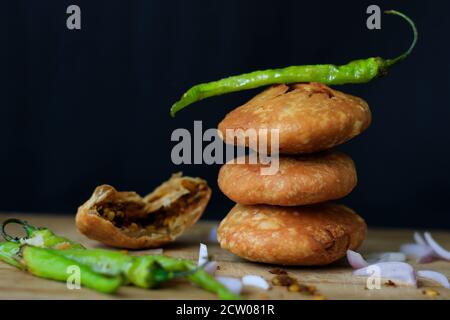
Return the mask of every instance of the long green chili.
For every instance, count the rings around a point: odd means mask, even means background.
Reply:
[[[234,300],[241,298],[237,295],[236,295],[229,290],[208,273],[202,268],[198,268],[194,263],[188,260],[179,259],[175,259],[170,257],[164,256],[155,256],[156,261],[162,266],[164,270],[169,271],[177,272],[183,271],[187,271],[186,278],[198,286],[218,295],[219,299],[230,300]],[[187,272],[189,271],[195,271],[193,272]]]
[[[84,250],[76,249],[68,249],[66,250],[53,250],[56,254],[90,267],[94,271],[103,274],[113,276],[121,275],[125,279],[127,283],[131,283],[142,288],[152,288],[158,286],[161,282],[168,281],[176,276],[171,272],[167,272],[155,263],[153,256],[145,256],[141,257],[128,255],[121,252],[98,249],[88,249]]]
[[[79,268],[79,276],[80,284],[86,287],[105,293],[114,293],[122,285],[123,281],[120,276],[106,276],[93,271],[89,267],[82,264],[78,264],[74,261],[63,257],[57,254],[53,250],[35,247],[26,245],[22,250],[23,263],[28,271],[32,274],[39,277],[60,281],[67,281],[71,275],[70,270],[71,267],[76,266]]]
[[[219,298],[229,300],[239,299],[240,297],[231,292],[202,268],[198,268],[194,263],[189,260],[180,259],[159,255],[133,256],[119,252],[115,252],[101,249],[89,249],[83,250],[71,249],[65,250],[57,250],[56,254],[63,256],[69,259],[88,266],[93,270],[103,274],[116,275],[121,274],[129,282],[139,287],[146,288],[152,288],[157,286],[161,283],[182,276],[200,287],[218,295]]]
[[[402,13],[394,10],[389,10],[384,13],[399,16],[408,22],[412,29],[414,36],[413,41],[408,50],[397,57],[392,59],[384,59],[380,57],[374,57],[352,61],[347,64],[338,66],[333,64],[292,66],[280,69],[272,69],[260,71],[255,71],[250,73],[234,76],[211,82],[195,85],[185,92],[179,101],[172,105],[170,112],[172,116],[187,106],[193,103],[209,97],[275,84],[284,84],[303,82],[318,82],[329,85],[335,85],[365,83],[386,74],[389,68],[403,60],[411,53],[417,42],[418,36],[418,32],[414,23],[409,17]]]

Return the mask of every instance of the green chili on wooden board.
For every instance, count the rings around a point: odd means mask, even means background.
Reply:
[[[179,272],[186,271],[187,273],[186,278],[198,286],[218,295],[219,299],[230,300],[236,300],[241,298],[230,291],[202,268],[198,268],[194,263],[189,260],[179,259],[175,259],[170,257],[164,256],[155,256],[158,263],[162,266],[164,270],[173,272],[177,271]],[[194,272],[187,272],[192,270]]]
[[[402,13],[394,10],[389,10],[384,13],[400,16],[408,22],[412,29],[414,36],[413,41],[408,50],[399,56],[393,59],[384,59],[380,57],[374,57],[352,61],[347,64],[339,66],[330,64],[318,65],[312,65],[292,66],[280,69],[272,69],[260,71],[255,71],[250,73],[234,76],[211,82],[195,85],[185,92],[179,101],[172,105],[170,112],[173,117],[179,111],[191,104],[209,97],[275,84],[285,84],[303,82],[318,82],[329,85],[355,84],[368,82],[377,77],[385,75],[390,67],[398,63],[406,58],[411,53],[417,42],[418,36],[418,32],[414,23],[409,17]]]
[[[154,288],[164,282],[177,278],[183,277],[202,288],[216,294],[221,299],[233,300],[240,299],[239,295],[235,295],[202,268],[197,267],[192,261],[159,255],[132,256],[122,252],[99,249],[86,249],[81,245],[61,236],[56,235],[47,228],[37,228],[24,221],[16,219],[8,219],[2,225],[1,231],[4,238],[9,241],[0,243],[0,260],[21,269],[27,270],[39,277],[62,281],[66,281],[68,277],[67,267],[73,265],[79,266],[82,273],[81,284],[97,291],[110,293],[115,292],[117,279],[120,279],[120,284],[131,284],[143,288]],[[5,226],[11,223],[17,223],[25,229],[26,236],[22,238],[14,237],[6,233]],[[88,271],[87,278],[83,280],[86,269]],[[95,279],[100,279],[96,288]],[[36,250],[28,248],[41,249]]]
[[[153,288],[164,282],[183,276],[190,281],[200,287],[218,295],[219,299],[234,300],[241,298],[231,292],[202,268],[198,268],[194,263],[189,260],[179,259],[166,256],[158,255],[132,256],[124,253],[100,249],[88,249],[84,250],[74,249],[67,249],[65,250],[54,250],[56,253],[69,259],[88,266],[93,270],[102,274],[116,275],[121,274],[129,282],[139,287],[146,288]]]
[[[96,272],[87,266],[81,264],[57,254],[58,250],[41,248],[28,245],[24,245],[14,242],[2,242],[0,245],[0,260],[1,260],[20,269],[29,271],[33,275],[44,278],[60,281],[66,281],[71,274],[68,267],[77,266],[80,270],[80,284],[89,288],[105,293],[114,293],[124,281],[120,275],[107,275]]]
[[[32,274],[39,277],[60,281],[66,281],[72,275],[69,271],[71,267],[76,266],[79,268],[80,274],[80,285],[105,293],[115,293],[123,283],[122,276],[106,276],[93,271],[91,268],[82,264],[78,264],[72,260],[66,258],[59,255],[54,252],[56,250],[41,248],[25,245],[22,250],[23,263],[28,271]]]
[[[175,278],[176,274],[170,271],[166,271],[161,266],[157,264],[153,256],[132,256],[121,252],[98,249],[88,249],[84,250],[76,249],[68,249],[64,250],[53,250],[56,254],[90,267],[94,271],[103,274],[113,276],[122,275],[127,283],[131,283],[142,288],[152,288],[156,287],[161,283]]]
[[[38,228],[29,224],[25,221],[17,219],[12,218],[5,220],[2,224],[1,229],[1,233],[5,240],[24,244],[29,244],[38,247],[51,248],[58,249],[77,248],[81,249],[84,248],[82,245],[64,237],[56,235],[52,231],[47,228]],[[6,226],[10,224],[18,224],[22,226],[26,234],[26,237],[14,237],[10,235],[6,232]]]

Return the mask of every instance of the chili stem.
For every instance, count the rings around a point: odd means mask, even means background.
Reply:
[[[384,11],[384,13],[389,14],[400,16],[402,18],[411,26],[413,33],[413,41],[407,51],[395,58],[386,60],[386,65],[389,67],[401,61],[402,61],[408,57],[416,45],[416,44],[418,40],[418,31],[415,25],[415,24],[409,17],[402,13],[398,11],[394,10],[386,10],[388,11]]]
[[[1,231],[0,231],[4,239],[11,242],[16,242],[16,243],[20,242],[20,237],[14,237],[10,235],[6,232],[6,226],[13,223],[21,225],[25,231],[27,237],[31,236],[32,232],[36,230],[37,229],[33,226],[29,224],[26,221],[14,218],[12,218],[5,220],[2,224]]]

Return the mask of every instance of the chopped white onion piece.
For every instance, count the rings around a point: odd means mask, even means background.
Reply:
[[[409,256],[413,256],[416,257],[418,263],[423,263],[430,262],[433,260],[434,252],[432,248],[430,246],[417,244],[415,243],[411,243],[409,244],[405,244],[400,247],[400,251]]]
[[[223,284],[225,287],[233,293],[237,295],[239,295],[241,293],[243,285],[241,280],[237,278],[222,276],[215,276],[216,280]]]
[[[412,266],[404,262],[381,262],[374,264],[370,265],[367,267],[356,270],[353,273],[353,275],[358,276],[377,276],[377,275],[381,278],[400,281],[410,285],[417,286],[416,275],[414,270]]]
[[[212,275],[214,275],[217,270],[218,266],[218,263],[215,261],[209,261],[203,267],[206,272]]]
[[[199,252],[198,262],[198,266],[204,266],[208,261],[209,260],[208,255],[208,250],[206,245],[202,243],[200,243]]]
[[[450,284],[448,278],[443,274],[435,271],[429,270],[421,270],[417,272],[417,276],[437,282],[447,289],[450,289]]]
[[[406,261],[406,256],[404,253],[400,252],[384,252],[380,253],[374,253],[369,255],[368,257],[368,261],[373,263],[380,262],[402,262]]]
[[[414,239],[416,243],[416,244],[421,245],[427,245],[426,241],[424,239],[420,233],[416,231],[415,233],[414,231]]]
[[[360,254],[356,252],[351,250],[347,250],[347,259],[352,268],[357,269],[363,268],[368,266],[369,265]]]
[[[268,290],[270,287],[269,283],[263,278],[261,276],[255,275],[247,275],[242,278],[242,282],[244,286],[251,286],[259,288],[264,290]]]
[[[425,232],[424,235],[426,243],[432,248],[436,256],[437,256],[445,260],[450,260],[450,251],[448,251],[441,246],[434,240],[429,232]]]
[[[217,225],[213,227],[212,227],[209,234],[208,239],[209,241],[213,243],[217,243],[218,241],[217,237],[217,233],[218,225]]]

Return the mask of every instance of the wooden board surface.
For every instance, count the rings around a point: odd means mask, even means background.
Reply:
[[[122,287],[116,295],[101,294],[88,289],[71,290],[67,289],[66,284],[48,280],[40,279],[0,262],[0,299],[214,299],[215,296],[186,283],[178,283],[156,290],[146,290],[130,287]],[[319,268],[306,267],[284,268],[301,283],[314,286],[327,299],[450,299],[450,290],[442,288],[438,285],[429,281],[419,281],[419,289],[400,285],[393,287],[382,285],[380,289],[366,290],[366,279],[352,276],[350,267],[346,265],[345,261],[341,261],[333,265]],[[234,276],[238,277],[250,274],[257,274],[270,281],[274,276],[268,272],[273,266],[247,262],[223,250],[216,244],[207,240],[211,227],[216,223],[210,222],[199,222],[175,243],[164,249],[164,254],[175,257],[197,260],[199,242],[207,243],[209,252],[220,265],[219,275]],[[12,216],[26,219],[31,223],[38,226],[46,226],[58,233],[93,248],[102,246],[77,233],[75,229],[73,216],[28,215],[5,215],[0,215],[0,221]],[[368,237],[360,251],[364,254],[398,250],[400,244],[412,241],[413,230],[370,230]],[[308,294],[288,292],[285,287],[274,287],[268,291],[246,288],[243,295],[248,299],[312,299]],[[417,265],[417,269],[432,269],[443,273],[450,278],[450,262],[439,261],[426,264]],[[433,232],[433,236],[446,248],[450,248],[450,232]],[[439,292],[439,296],[429,297],[422,292],[427,287]]]

